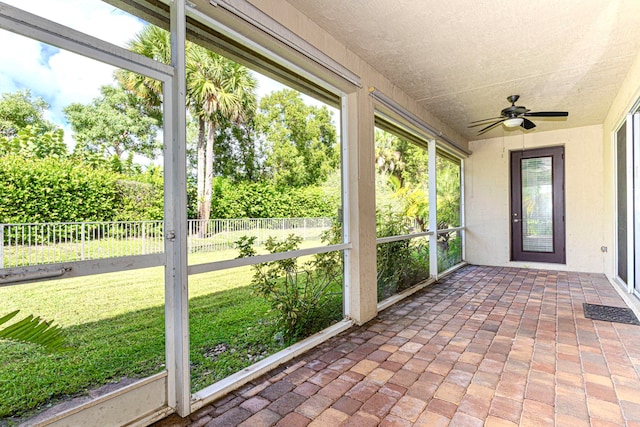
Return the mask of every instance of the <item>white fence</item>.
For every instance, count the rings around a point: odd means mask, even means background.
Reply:
[[[34,265],[156,253],[161,253],[164,249],[163,221],[115,221],[107,222],[28,223],[22,224],[0,224],[0,268]],[[232,219],[188,220],[188,253],[217,251],[233,249],[235,241],[244,236],[256,236],[256,245],[262,245],[267,238],[271,236],[282,238],[291,233],[296,234],[306,240],[319,240],[322,232],[332,226],[331,218],[258,218],[256,219]]]

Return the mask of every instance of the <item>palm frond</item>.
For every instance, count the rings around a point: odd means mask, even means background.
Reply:
[[[0,340],[9,340],[39,345],[48,351],[59,351],[67,349],[65,340],[60,326],[30,315],[25,318],[9,326],[0,329]],[[0,318],[0,325],[6,323],[18,314],[20,310],[16,310]]]

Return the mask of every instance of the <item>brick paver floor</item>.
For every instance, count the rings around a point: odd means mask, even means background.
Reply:
[[[541,426],[640,426],[640,327],[585,319],[581,303],[625,306],[604,275],[495,267],[467,266],[382,312],[372,321],[344,333],[184,419],[174,415],[160,422],[159,426],[315,426]]]

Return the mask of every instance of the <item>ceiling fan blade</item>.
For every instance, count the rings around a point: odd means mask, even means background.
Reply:
[[[568,116],[568,112],[555,111],[546,111],[544,112],[530,112],[524,113],[524,116],[537,117],[566,117]]]
[[[505,119],[504,118],[487,126],[479,131],[478,134],[479,135],[484,133],[497,125],[502,123]]]
[[[535,123],[525,118],[523,118],[523,121],[521,125],[520,126],[527,130],[534,129],[532,128],[536,127]]]
[[[492,120],[498,120],[504,118],[502,117],[496,117],[494,118],[490,118],[479,120],[474,121],[470,122],[470,124],[474,124],[477,123],[482,124],[480,123],[486,122]],[[468,126],[471,127],[473,126]]]
[[[476,127],[481,126],[487,125],[487,121],[483,121],[483,122],[472,124],[469,125],[468,128]],[[498,118],[488,119],[486,120],[498,120],[502,121],[506,119],[503,116],[502,118]]]

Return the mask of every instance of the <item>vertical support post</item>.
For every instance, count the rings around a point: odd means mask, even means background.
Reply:
[[[627,278],[627,291],[632,294],[635,287],[635,256],[634,252],[635,248],[635,244],[634,240],[635,234],[634,205],[634,182],[635,178],[634,163],[633,130],[633,115],[628,113],[626,121],[626,165],[627,187]]]
[[[345,312],[358,324],[363,324],[377,315],[376,230],[375,201],[375,177],[374,114],[373,101],[365,88],[342,96],[342,108],[343,168],[342,178],[343,184],[343,238],[352,244],[352,248],[345,251]]]
[[[640,141],[640,113],[636,112],[631,117],[631,123],[627,123],[627,132],[631,127],[632,131],[631,140],[627,139],[627,143],[631,142],[630,144],[633,154],[633,186],[628,188],[633,188],[633,202],[632,206],[633,214],[630,218],[634,220],[629,222],[633,222],[633,239],[629,241],[633,242],[633,247],[632,251],[628,251],[632,256],[633,262],[628,264],[634,270],[633,277],[633,286],[630,290],[630,293],[635,293],[638,288],[636,282],[638,279],[640,266],[638,261],[640,254],[640,238],[638,238],[638,232],[640,229],[640,219],[638,213],[640,209],[640,149],[637,148]],[[631,151],[626,152],[631,154]]]
[[[0,224],[0,268],[4,268],[4,224]]]
[[[81,222],[81,260],[85,260],[85,243],[86,239],[85,230],[85,223],[83,222]]]
[[[429,236],[429,254],[430,276],[437,281],[439,274],[438,270],[437,223],[437,175],[436,170],[437,164],[436,159],[437,153],[435,140],[430,140],[428,144],[428,175],[429,197],[429,229],[433,234]]]
[[[185,0],[172,0],[170,7],[171,49],[171,64],[174,69],[174,76],[163,84],[164,112],[164,186],[165,190],[164,207],[165,221],[164,234],[166,264],[165,273],[166,364],[168,373],[167,401],[170,407],[174,408],[179,415],[184,417],[190,413],[190,386],[187,260],[186,145],[186,102],[185,53],[186,33]]]
[[[462,261],[466,261],[466,237],[465,233],[466,227],[465,200],[465,160],[461,158],[460,163],[460,226],[464,228],[458,232],[461,243],[461,253]]]

